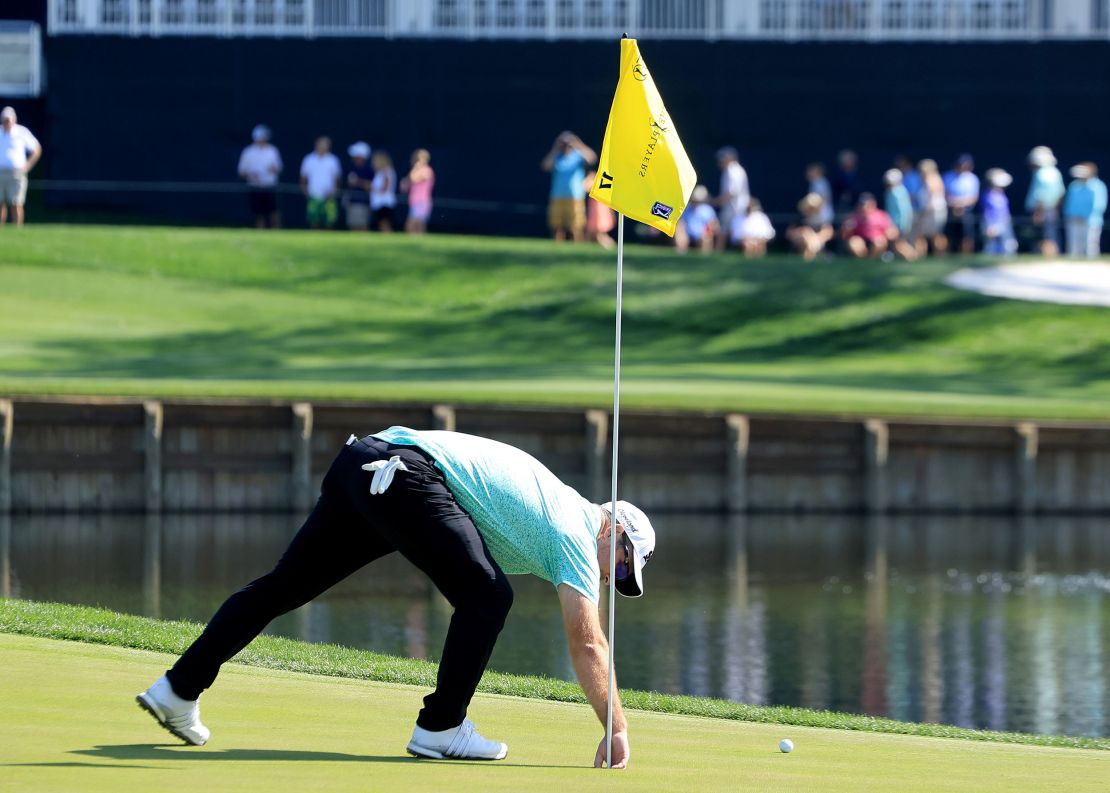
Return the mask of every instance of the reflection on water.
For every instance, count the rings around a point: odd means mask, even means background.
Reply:
[[[722,697],[757,704],[785,704],[1004,730],[1106,736],[1110,687],[1110,529],[1097,519],[881,518],[772,516],[744,517],[659,515],[659,550],[647,571],[647,597],[618,603],[617,665],[622,686]],[[229,593],[271,567],[300,523],[296,517],[267,515],[194,516],[0,517],[0,595],[81,603],[158,617],[206,620]],[[396,555],[372,564],[307,606],[274,621],[270,633],[436,660],[451,610],[420,573]],[[514,577],[515,606],[490,664],[494,670],[574,678],[556,598],[549,584],[530,577]]]

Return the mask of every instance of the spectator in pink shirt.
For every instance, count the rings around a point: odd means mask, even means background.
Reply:
[[[841,234],[850,252],[857,258],[880,257],[887,252],[890,243],[898,237],[898,230],[889,215],[878,207],[875,197],[869,193],[862,193],[859,198],[856,211],[843,223]]]
[[[430,154],[425,148],[415,150],[411,159],[412,166],[408,175],[402,180],[401,190],[408,193],[409,212],[405,224],[405,231],[411,234],[425,234],[432,209],[432,192],[436,176],[430,165]]]

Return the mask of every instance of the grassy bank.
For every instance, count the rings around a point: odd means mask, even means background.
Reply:
[[[759,707],[715,699],[630,691],[623,692],[626,707],[643,711],[759,723],[1033,745],[1110,750],[1110,739],[1038,735],[972,730],[947,725],[908,723],[873,717],[782,707]],[[203,626],[194,623],[163,621],[85,607],[15,600],[0,600],[0,632],[52,639],[71,640],[180,655]],[[323,644],[314,644],[263,635],[236,658],[243,664],[271,669],[426,687],[434,686],[436,667],[433,663]],[[586,702],[579,686],[560,680],[487,672],[479,690],[486,693],[582,704]]]
[[[1083,792],[1102,789],[1110,756],[1103,752],[743,723],[651,713],[632,713],[632,763],[628,771],[610,773],[589,768],[602,729],[586,705],[478,694],[469,711],[485,733],[508,741],[509,757],[497,763],[419,761],[403,753],[424,688],[229,665],[201,704],[213,737],[205,747],[185,747],[169,737],[134,705],[133,696],[167,666],[172,656],[145,651],[9,635],[0,637],[5,674],[0,675],[0,790],[120,792],[160,790],[251,791],[326,790],[330,793],[450,790],[468,793],[620,789],[630,791],[813,791],[853,793],[860,790],[1004,793],[1020,790]],[[788,734],[797,746],[789,755],[777,752],[778,740]]]
[[[248,396],[605,405],[611,386],[613,257],[588,246],[559,246],[546,241],[450,237],[428,237],[148,228],[33,226],[5,237],[0,262],[0,393],[82,393],[166,396]],[[748,263],[736,256],[677,257],[668,249],[632,246],[627,255],[624,350],[626,405],[651,407],[891,414],[1110,418],[1110,326],[1105,309],[1005,301],[961,292],[942,285],[943,276],[968,262],[955,259],[909,265],[838,261],[814,265],[784,257]]]

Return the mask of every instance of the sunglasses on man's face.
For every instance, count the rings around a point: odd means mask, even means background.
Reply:
[[[618,562],[615,566],[615,580],[621,581],[627,578],[631,573],[631,562],[633,551],[627,533],[620,533],[619,537],[621,545],[624,550],[624,561]]]

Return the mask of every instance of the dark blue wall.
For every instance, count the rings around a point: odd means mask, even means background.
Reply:
[[[41,136],[49,152],[48,176],[67,179],[234,180],[237,156],[255,122],[269,123],[286,161],[285,181],[294,182],[299,161],[317,134],[330,134],[340,149],[359,137],[405,161],[414,147],[431,149],[439,196],[541,205],[548,179],[537,167],[556,133],[568,127],[599,148],[617,73],[617,43],[469,42],[344,39],[299,40],[141,39],[58,37],[47,42],[50,82]],[[756,195],[773,211],[789,212],[805,187],[802,170],[810,159],[831,161],[839,147],[857,148],[868,186],[878,190],[880,174],[898,152],[947,163],[963,150],[974,154],[980,171],[998,164],[1016,175],[1012,197],[1023,195],[1027,180],[1023,158],[1033,145],[1050,144],[1065,165],[1089,157],[1110,167],[1110,43],[974,44],[815,44],[642,42],[641,47],[702,180],[714,190],[718,179],[713,152],[724,143],[738,146]],[[153,196],[98,196],[91,202],[185,219],[242,222],[241,197]],[[436,219],[441,227],[542,232],[542,216],[443,210]]]

